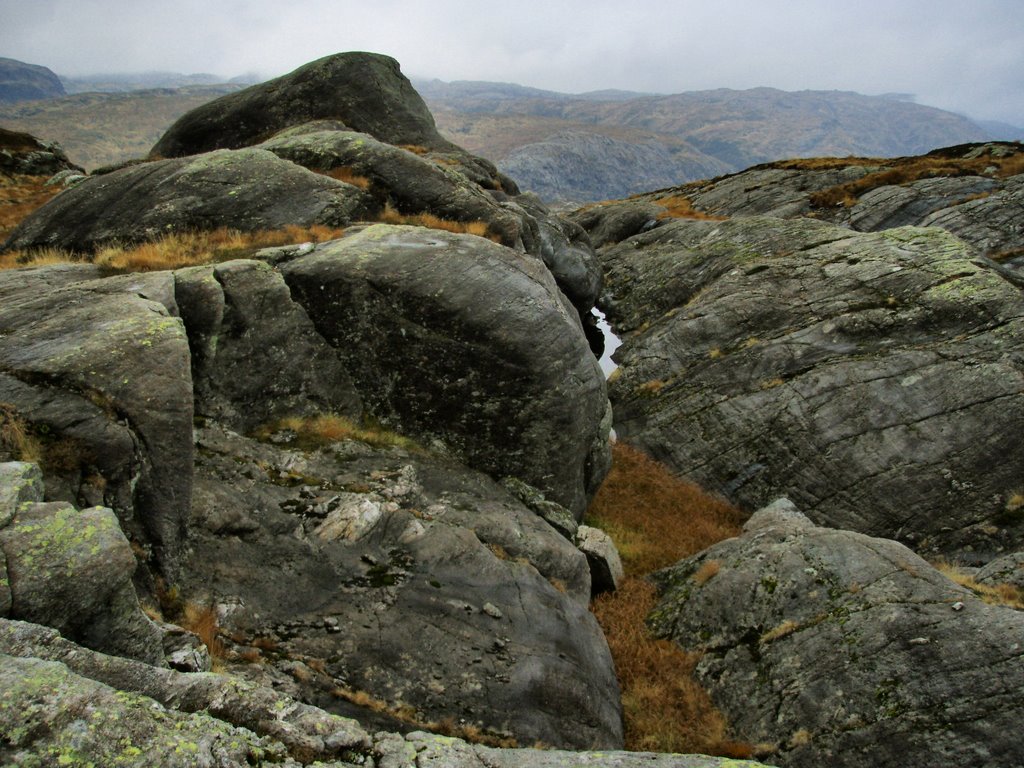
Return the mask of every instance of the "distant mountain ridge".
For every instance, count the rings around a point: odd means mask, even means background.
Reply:
[[[56,98],[65,95],[64,88],[56,74],[44,66],[30,64],[12,59],[0,57],[0,103],[12,103],[40,99]]]
[[[552,141],[577,159],[572,162],[607,162],[602,153],[591,151],[602,142],[582,141],[584,134],[596,134],[645,147],[654,165],[631,161],[613,167],[614,185],[582,184],[571,190],[572,200],[584,201],[611,198],[653,176],[672,170],[676,165],[687,168],[675,183],[701,178],[709,167],[729,172],[784,158],[857,155],[880,157],[916,155],[938,147],[990,139],[990,132],[963,116],[914,103],[901,95],[868,96],[844,91],[786,91],[765,87],[743,90],[720,89],[667,95],[635,94],[623,92],[570,95],[498,83],[460,82],[445,84],[433,80],[423,93],[442,130],[476,153],[489,157],[524,186],[549,199],[565,199],[565,179],[558,191],[550,186]],[[651,141],[662,142],[672,161],[666,165],[663,152],[650,153]],[[566,146],[568,133],[582,138],[579,146]]]

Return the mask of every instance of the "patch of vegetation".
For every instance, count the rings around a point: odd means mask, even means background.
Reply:
[[[28,215],[55,196],[61,191],[61,186],[57,184],[46,186],[47,177],[15,174],[10,176],[0,173],[0,244],[4,241],[10,234]]]
[[[588,511],[588,523],[607,530],[619,549],[626,575],[617,592],[604,594],[595,599],[591,607],[608,639],[622,690],[626,748],[630,750],[710,754],[744,758],[752,755],[756,748],[729,738],[727,722],[692,675],[700,655],[686,652],[670,641],[654,639],[644,622],[656,604],[655,589],[643,576],[739,533],[742,514],[730,504],[673,475],[668,469],[636,449],[617,442],[613,447],[613,467]],[[721,564],[710,560],[698,573],[705,583],[717,574]]]
[[[354,440],[378,447],[397,447],[413,452],[424,453],[425,449],[412,439],[371,423],[360,426],[347,417],[335,414],[321,414],[311,417],[286,417],[259,427],[253,433],[253,437],[264,442],[275,442],[291,445],[303,450],[315,450],[340,441]]]
[[[343,687],[336,687],[331,693],[337,698],[343,699],[359,707],[390,717],[415,728],[461,739],[468,742],[498,748],[514,748],[518,746],[517,741],[513,738],[490,733],[476,725],[459,723],[451,716],[438,721],[429,721],[423,718],[415,708],[405,703],[389,703],[362,690]]]
[[[458,234],[470,234],[489,239],[500,244],[501,240],[499,235],[491,233],[487,223],[482,221],[471,221],[467,222],[445,219],[429,213],[403,214],[393,208],[390,204],[386,204],[383,210],[378,216],[377,221],[382,223],[393,224],[403,224],[447,231]]]
[[[302,226],[290,225],[282,229],[246,232],[225,228],[207,231],[197,231],[167,234],[154,241],[132,245],[110,245],[102,247],[94,254],[77,254],[54,249],[45,249],[26,251],[11,251],[0,255],[0,269],[68,262],[93,263],[113,273],[123,273],[168,270],[251,257],[257,251],[263,248],[310,242],[323,242],[341,237],[345,230],[318,225]]]
[[[813,193],[809,198],[810,205],[815,208],[852,207],[865,192],[884,186],[903,185],[927,178],[969,176],[993,176],[997,178],[1006,178],[1024,172],[1024,151],[1005,155],[987,155],[973,158],[947,157],[937,154],[888,160],[847,159],[847,165],[868,164],[882,167],[857,179]],[[813,161],[790,161],[794,163],[810,163]]]
[[[0,403],[0,460],[9,460],[38,463],[43,460],[43,448],[40,442],[33,434],[26,421],[19,414],[13,405],[6,403]]]
[[[314,172],[357,187],[364,190],[368,190],[371,186],[371,180],[364,176],[359,175],[350,166],[338,166],[328,170],[310,169]]]
[[[661,220],[672,218],[680,218],[719,221],[726,220],[728,217],[710,214],[694,208],[690,199],[683,195],[674,195],[669,197],[653,200],[657,204],[665,209],[656,217]]]
[[[973,577],[946,561],[938,561],[931,564],[938,570],[951,580],[975,593],[984,602],[991,605],[999,605],[1008,607],[1018,610],[1024,610],[1024,590],[1012,584],[986,584],[976,581]]]

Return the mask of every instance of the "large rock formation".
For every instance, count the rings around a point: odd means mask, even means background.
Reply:
[[[290,225],[307,226],[315,224],[340,227],[377,210],[369,196],[356,187],[304,169],[261,149],[222,150],[195,157],[144,163],[89,178],[67,190],[28,217],[9,237],[4,249],[34,249],[51,247],[73,252],[91,253],[103,245],[115,243],[123,245],[154,240],[168,233],[230,228],[242,231],[275,230]]]
[[[40,442],[41,460],[47,477],[48,499],[113,508],[129,536],[141,545],[152,546],[162,569],[172,571],[181,549],[191,490],[193,398],[188,340],[174,300],[174,277],[170,272],[99,279],[96,267],[63,265],[50,268],[0,271],[0,403],[6,404],[10,418],[22,421]]]
[[[40,176],[51,176],[62,171],[84,172],[79,166],[72,164],[59,145],[41,141],[32,135],[0,128],[0,171],[11,175],[16,174]]]
[[[1007,607],[987,605],[968,590],[950,581],[914,553],[895,542],[815,526],[784,499],[753,515],[741,536],[721,543],[657,575],[662,597],[650,621],[655,633],[701,653],[696,673],[741,738],[778,745],[771,762],[787,766],[1020,765],[1024,755],[1015,727],[1024,713],[1024,669],[1019,662],[1024,615]]]
[[[606,388],[600,370],[584,339],[576,314],[541,263],[483,239],[406,227],[375,225],[281,265],[281,271],[297,301],[305,307],[321,335],[339,350],[371,414],[427,442],[437,438],[468,463],[496,476],[513,475],[533,484],[580,517],[607,470],[609,460]]]
[[[610,389],[619,437],[639,445],[680,472],[721,491],[752,509],[781,494],[790,495],[814,521],[905,541],[920,549],[950,551],[969,545],[986,552],[1020,544],[1024,531],[1005,507],[1020,481],[1021,448],[1016,436],[1024,426],[1024,295],[999,272],[973,260],[968,245],[937,228],[903,228],[866,235],[810,220],[745,217],[726,221],[662,220],[654,229],[604,249],[608,317],[620,333],[630,334],[616,356],[622,368]]]
[[[152,155],[156,157],[179,157],[225,148],[235,149],[259,143],[288,127],[315,120],[337,120],[354,130],[394,145],[414,145],[442,151],[458,149],[437,132],[433,117],[394,59],[377,54],[352,52],[325,57],[305,65],[287,75],[220,98],[190,112],[178,120],[153,147]]]

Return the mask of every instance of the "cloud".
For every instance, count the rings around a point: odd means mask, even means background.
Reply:
[[[380,0],[371,4],[346,0],[179,0],[174,4],[152,0],[0,0],[0,54],[45,65],[62,74],[149,70],[206,71],[227,76],[253,71],[270,75],[283,73],[317,57],[344,50],[371,50],[395,56],[408,74],[445,79],[500,80],[571,92],[610,88],[668,93],[721,87],[746,88],[764,85],[790,90],[820,89],[916,93],[921,103],[1024,124],[1024,31],[1018,0],[975,0],[968,7],[957,0],[860,0],[739,0],[701,1],[524,0],[520,3],[440,0],[428,4],[406,0]]]

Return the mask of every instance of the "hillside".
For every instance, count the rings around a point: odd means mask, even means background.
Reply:
[[[656,174],[671,171],[680,183],[783,158],[858,155],[882,157],[919,154],[937,147],[987,139],[987,132],[962,116],[886,96],[872,97],[850,92],[828,91],[787,92],[766,87],[740,91],[723,89],[667,95],[615,94],[603,99],[599,93],[574,96],[502,84],[434,82],[424,89],[424,98],[433,111],[441,130],[468,148],[490,158],[527,188],[553,199],[565,195],[581,201],[612,198],[626,189],[640,188]],[[650,160],[617,166],[614,186],[583,181],[568,192],[553,194],[545,171],[555,135],[564,151],[583,156],[590,162],[601,163],[603,154],[592,152],[585,134],[607,136],[649,149],[653,141],[662,145],[673,161],[666,167],[664,153],[638,152]],[[569,147],[564,139],[568,133],[581,138]]]
[[[239,85],[222,84],[191,86],[173,89],[156,89],[119,93],[84,93],[50,100],[0,106],[0,124],[9,129],[26,132],[50,142],[58,142],[75,162],[90,170],[145,155],[172,122],[187,112],[217,97],[241,89]]]
[[[45,67],[29,64],[12,59],[0,57],[0,103],[12,103],[37,99],[47,99],[63,96],[65,92],[60,80],[54,73]]]

